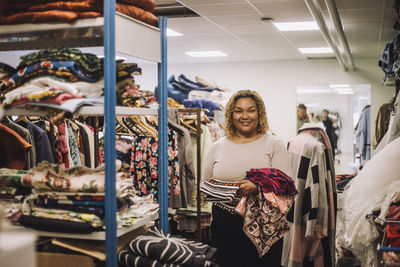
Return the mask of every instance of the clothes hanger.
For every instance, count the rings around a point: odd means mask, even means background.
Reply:
[[[180,117],[180,123],[184,126],[196,132],[197,132],[197,129],[192,126],[184,121],[182,117]]]
[[[146,131],[136,125],[131,121],[129,120],[129,116],[128,118],[122,118],[122,122],[127,128],[138,136],[145,136],[147,135]],[[140,133],[134,130],[134,128],[138,130]]]

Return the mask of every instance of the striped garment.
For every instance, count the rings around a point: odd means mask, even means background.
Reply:
[[[200,189],[202,193],[206,194],[206,196],[207,200],[211,201],[220,202],[232,202],[234,199],[239,188],[239,184],[237,183],[226,181],[215,179],[207,179],[202,185]]]
[[[327,136],[324,130],[318,127],[303,126],[300,130],[296,138],[289,143],[289,151],[296,187],[299,192],[295,199],[295,202],[287,217],[288,220],[291,224],[291,229],[284,239],[284,244],[282,256],[282,266],[299,267],[305,266],[324,267],[334,266],[335,260],[335,236],[336,194],[336,184],[332,153],[331,147]]]
[[[130,267],[142,266],[173,267],[177,266],[198,267],[208,267],[217,266],[213,261],[216,249],[205,244],[177,237],[171,236],[170,234],[166,235],[156,228],[154,228],[146,233],[137,237],[123,250],[119,253],[119,266]]]
[[[294,184],[294,181],[282,171],[278,169],[274,168],[261,168],[259,169],[251,169],[246,175],[246,179],[250,179],[254,183],[260,186],[263,192],[273,192],[277,195],[295,195],[298,193]]]

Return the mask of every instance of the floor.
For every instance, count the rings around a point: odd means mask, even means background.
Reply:
[[[354,162],[353,158],[353,154],[349,153],[350,154],[340,154],[335,156],[335,173],[338,174],[352,174],[356,173],[358,168],[358,164]]]

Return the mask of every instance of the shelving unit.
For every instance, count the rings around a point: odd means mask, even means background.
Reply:
[[[158,135],[159,139],[159,181],[160,227],[166,234],[168,230],[168,182],[167,159],[167,105],[166,82],[167,77],[166,56],[166,18],[159,18],[159,29],[141,22],[115,11],[115,0],[104,1],[104,18],[88,19],[79,20],[72,24],[31,24],[0,26],[0,51],[30,50],[69,47],[93,47],[104,46],[104,107],[95,106],[83,107],[73,114],[87,116],[105,116],[105,169],[106,175],[105,179],[106,197],[106,231],[92,235],[106,240],[106,267],[117,267],[117,236],[135,228],[117,230],[115,217],[116,211],[115,172],[115,115],[159,115]],[[116,51],[133,57],[145,59],[158,63],[159,110],[138,108],[116,107],[115,74],[115,60]],[[5,115],[44,115],[46,113],[14,108],[5,111]],[[148,221],[144,219],[137,222],[136,227]],[[45,235],[45,232],[39,232],[40,235]]]
[[[38,236],[49,237],[53,237],[73,239],[92,240],[105,241],[106,239],[105,231],[99,231],[88,234],[77,234],[69,233],[51,232],[28,229],[22,226],[12,226],[11,229],[17,232],[21,232],[26,231],[32,232]],[[158,214],[149,216],[135,219],[135,224],[128,227],[124,227],[117,229],[117,237],[123,236],[123,235],[150,223],[158,219],[159,218]]]

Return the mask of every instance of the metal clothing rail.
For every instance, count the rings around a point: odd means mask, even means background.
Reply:
[[[178,111],[179,112],[197,113],[196,133],[197,151],[197,172],[196,187],[197,215],[196,220],[197,228],[197,237],[198,241],[202,241],[201,228],[201,197],[200,190],[201,168],[201,116],[201,109],[199,108],[179,108]]]

